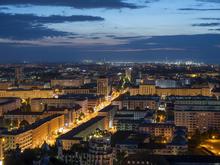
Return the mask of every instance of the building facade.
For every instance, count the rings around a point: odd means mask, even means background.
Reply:
[[[188,87],[169,88],[164,88],[156,87],[156,85],[148,84],[142,84],[138,86],[140,87],[139,88],[135,87],[133,87],[129,89],[130,95],[138,95],[136,94],[143,95],[157,95],[162,97],[163,96],[169,96],[173,95],[180,96],[195,96],[199,95],[206,96],[210,96],[212,95],[211,90],[209,87],[202,87],[198,88]]]
[[[108,78],[102,77],[103,78],[98,78],[97,81],[97,94],[100,95],[108,96],[110,91],[109,90],[109,82]]]
[[[32,124],[20,129],[8,132],[2,132],[1,137],[5,139],[4,151],[16,149],[17,145],[18,145],[22,152],[23,150],[30,148],[34,148],[39,147],[52,136],[52,134],[56,133],[60,128],[64,127],[64,116],[62,115],[56,114],[58,115],[53,115],[40,120]]]
[[[188,128],[188,131],[191,136],[197,130],[201,131],[199,132],[204,132],[210,129],[215,129],[219,130],[220,128],[220,102],[219,100],[215,100],[209,99],[211,100],[180,100],[175,102],[174,107],[174,119],[175,125],[180,126],[184,126]]]
[[[9,90],[0,90],[0,97],[15,97],[23,99],[41,98],[52,98],[56,95],[55,94],[54,90],[50,89],[28,89],[30,90],[26,89],[13,89]]]
[[[21,105],[21,99],[17,98],[0,98],[0,116],[2,116],[8,112],[19,108]]]
[[[84,83],[84,79],[82,78],[78,78],[74,79],[57,79],[51,80],[51,87],[64,87],[62,88],[69,87],[79,87],[83,85]]]

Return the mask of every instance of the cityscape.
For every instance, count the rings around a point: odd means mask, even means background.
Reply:
[[[216,165],[220,164],[220,11],[220,0],[214,0],[108,0],[0,0],[0,143],[0,165]]]
[[[0,68],[0,94],[1,134],[0,157],[3,164],[15,164],[19,162],[23,164],[73,164],[88,165],[99,164],[104,165],[123,164],[167,164],[196,163],[215,164],[220,162],[220,106],[219,65],[195,64],[185,64],[125,63],[121,64],[103,63],[81,63],[77,64],[3,64]]]

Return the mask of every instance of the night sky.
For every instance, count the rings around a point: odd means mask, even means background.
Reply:
[[[86,59],[91,60],[132,61],[136,62],[163,61],[166,59],[170,61],[181,60],[192,60],[200,62],[213,63],[220,63],[220,0],[0,0],[0,52],[1,58],[0,63],[23,62],[78,62]]]

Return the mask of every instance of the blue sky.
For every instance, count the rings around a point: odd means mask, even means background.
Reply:
[[[190,60],[201,61],[209,63],[220,63],[220,1],[216,0],[123,0],[76,0],[72,1],[68,0],[37,0],[33,1],[29,0],[2,0],[0,3],[0,18],[1,22],[0,31],[0,55],[3,57],[2,62],[20,62],[24,61],[37,62],[51,62],[80,61],[85,59],[100,60],[104,59],[115,61],[161,61],[167,58],[171,60]]]

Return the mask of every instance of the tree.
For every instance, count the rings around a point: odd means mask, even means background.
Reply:
[[[36,160],[41,160],[43,155],[43,153],[42,149],[38,148],[34,148],[36,149],[28,149],[24,150],[24,152],[17,155],[17,151],[15,150],[11,150],[6,152],[4,162],[4,164],[9,165],[29,165],[33,164],[33,161]],[[56,158],[57,153],[57,149],[56,146],[50,146],[50,150],[48,154],[49,154],[50,158],[49,161],[49,165],[57,165],[64,164],[64,163]]]
[[[192,151],[193,150],[201,144],[202,140],[200,131],[199,131],[197,128],[195,132],[189,141],[189,145],[187,146],[189,146],[189,150]]]
[[[71,152],[75,153],[76,152],[81,153],[85,151],[85,146],[84,146],[81,144],[73,144],[71,148],[70,149]]]
[[[31,107],[30,104],[23,103],[20,109],[24,112],[30,112],[31,111]]]
[[[24,120],[20,122],[19,127],[25,127],[29,125],[29,123],[25,120]]]
[[[79,115],[79,118],[77,119],[82,120],[85,116],[85,115],[82,111]]]
[[[166,112],[164,111],[157,110],[156,119],[157,122],[164,122],[166,119]]]
[[[15,150],[11,150],[7,152],[4,160],[6,162],[3,164],[10,165],[18,165],[16,164],[23,165],[29,165],[33,163],[33,159],[34,161],[38,156],[40,154],[40,150],[38,149],[26,149],[22,154],[21,152],[18,157],[17,154],[18,154],[16,148]]]
[[[10,124],[9,128],[11,129],[19,127],[19,123],[17,119],[15,119],[11,121]]]
[[[11,123],[11,120],[9,119],[4,119],[4,123],[5,127],[9,128]]]
[[[94,113],[94,109],[90,107],[89,110],[88,108],[89,113]]]
[[[114,161],[114,165],[122,165],[123,163],[123,162],[127,156],[127,153],[124,151],[119,151],[119,149],[116,153],[116,159]]]

